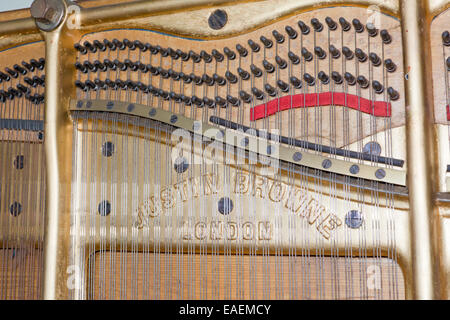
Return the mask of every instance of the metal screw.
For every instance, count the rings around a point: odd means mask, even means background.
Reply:
[[[227,22],[228,19],[226,11],[219,9],[217,10],[215,10],[210,16],[208,20],[208,21],[210,28],[215,29],[213,30],[218,30],[223,28]]]
[[[36,22],[39,28],[45,31],[51,31],[58,27],[62,21],[64,17],[65,9],[64,3],[59,0],[35,0],[32,4],[30,8],[31,16],[36,19]]]
[[[357,229],[361,227],[363,222],[363,218],[362,213],[356,210],[353,210],[349,212],[348,213],[345,219],[345,222],[348,227],[352,229]]]
[[[222,215],[226,215],[230,214],[233,210],[234,204],[233,206],[233,202],[230,198],[226,197],[224,197],[220,199],[218,203],[218,210]]]

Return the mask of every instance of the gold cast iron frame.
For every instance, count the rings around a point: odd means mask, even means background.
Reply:
[[[74,77],[75,52],[73,46],[84,34],[105,30],[113,26],[127,28],[136,27],[136,18],[163,17],[170,13],[212,7],[227,6],[227,11],[239,10],[239,5],[257,6],[266,1],[192,0],[140,1],[86,8],[81,8],[79,15],[80,27],[75,29],[68,28],[68,7],[74,4],[67,0],[61,0],[66,8],[62,23],[52,32],[39,32],[33,19],[24,17],[6,22],[0,22],[0,49],[5,49],[18,45],[44,39],[46,50],[46,65],[45,146],[47,171],[45,239],[44,299],[63,299],[68,297],[65,283],[70,241],[69,237],[72,169],[72,139],[73,127],[69,113],[70,103],[69,98],[75,94],[75,88],[71,82]],[[433,17],[450,6],[447,0],[428,1],[422,0],[334,0],[322,1],[308,0],[300,1],[288,0],[283,2],[273,1],[273,19],[314,8],[345,4],[366,7],[376,4],[384,12],[399,18],[402,24],[405,69],[409,70],[409,78],[406,82],[406,109],[408,177],[415,177],[408,181],[409,197],[410,270],[406,270],[405,281],[407,299],[446,299],[449,291],[447,277],[450,267],[441,257],[446,247],[439,242],[445,232],[434,195],[440,192],[436,177],[438,170],[437,141],[433,121],[431,77],[431,67],[422,61],[430,61],[430,25]],[[270,19],[263,18],[243,22],[238,27],[241,33],[268,23]],[[230,27],[220,31],[203,32],[200,36],[207,39],[233,35],[239,31]]]

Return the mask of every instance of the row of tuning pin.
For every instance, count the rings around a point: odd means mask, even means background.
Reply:
[[[216,96],[215,101],[207,97],[201,99],[195,96],[189,97],[173,92],[168,92],[160,88],[155,87],[152,85],[147,85],[141,82],[135,82],[131,80],[126,80],[116,79],[115,81],[108,79],[103,80],[99,79],[95,79],[94,81],[90,80],[82,81],[76,80],[75,86],[85,92],[91,91],[108,90],[125,90],[140,91],[146,94],[150,94],[167,100],[171,99],[177,102],[183,102],[188,105],[192,104],[201,107],[205,105],[210,107],[214,107],[216,102],[220,106],[226,106],[227,102],[233,106],[240,106],[239,99],[250,104],[253,100],[252,94],[258,100],[264,100],[266,97],[263,91],[255,87],[251,88],[251,95],[244,90],[239,91],[239,98],[228,95],[226,99]],[[285,93],[289,92],[291,88],[289,84],[281,80],[278,80],[275,87],[267,83],[264,87],[265,92],[271,97],[275,97],[279,94],[278,90]],[[362,76],[356,78],[347,72],[344,77],[349,85],[356,85],[357,82],[363,88],[368,88],[370,84],[368,80]],[[399,99],[399,92],[389,86],[387,92],[391,100],[394,101]],[[384,86],[378,81],[373,81],[372,86],[375,92],[379,94],[384,93]],[[290,82],[293,87],[299,89],[302,87],[302,81],[295,77],[291,77]],[[332,80],[339,84],[343,83],[343,78],[336,71],[332,75]],[[316,80],[309,74],[304,74],[304,80],[310,85],[314,85]],[[327,83],[331,80],[324,72],[320,72],[318,77],[323,83]]]
[[[44,70],[45,64],[45,58],[41,58],[38,60],[33,59],[29,61],[31,62],[22,61],[22,66],[18,65],[20,64],[16,64],[11,68],[5,68],[5,72],[0,72],[0,83],[5,82],[7,82],[11,80],[11,78],[15,79],[19,77],[19,74],[23,76],[36,71],[36,70],[40,70],[40,71]]]
[[[79,70],[84,73],[100,71],[115,70],[119,70],[124,71],[128,69],[145,73],[150,72],[155,76],[159,75],[166,79],[170,78],[176,81],[183,80],[186,84],[191,83],[198,85],[206,84],[212,87],[216,82],[219,86],[223,86],[228,82],[234,84],[238,82],[238,77],[245,81],[250,79],[250,73],[241,68],[237,69],[238,76],[236,75],[229,71],[225,72],[225,77],[220,76],[216,73],[211,76],[206,74],[199,76],[193,73],[187,74],[181,72],[177,72],[171,69],[167,70],[161,67],[157,67],[139,62],[133,62],[127,58],[123,63],[117,59],[113,61],[106,59],[102,62],[97,60],[93,63],[86,61],[83,63],[77,62],[75,66]],[[338,72],[333,71],[331,77],[336,84],[342,84],[344,78],[350,86],[359,84],[361,88],[365,89],[369,87],[369,82],[365,77],[361,75],[356,78],[351,73],[346,72],[343,78]],[[384,92],[384,86],[378,81],[373,81],[372,85],[376,93],[380,94]],[[264,71],[252,64],[249,71],[256,77],[261,77]],[[330,78],[325,72],[321,71],[318,75],[318,79],[324,84],[330,83]],[[309,74],[305,72],[304,79],[309,86],[314,86],[316,82],[315,78]],[[302,87],[302,81],[295,77],[291,77],[290,82],[294,88],[299,89]],[[278,87],[284,92],[289,92],[289,85],[285,84],[282,80],[278,80]],[[388,90],[391,100],[397,100],[399,97],[398,92],[391,88]],[[276,90],[267,83],[265,87],[267,92],[271,96],[276,96]],[[386,68],[396,68],[392,61],[386,61]],[[268,72],[272,72],[273,66],[268,67],[263,61],[264,68]],[[257,96],[261,97],[261,93]]]
[[[444,46],[449,47],[450,47],[450,32],[448,31],[444,31],[442,35],[442,38]],[[450,71],[450,55],[448,58],[447,56],[446,63],[447,71]]]

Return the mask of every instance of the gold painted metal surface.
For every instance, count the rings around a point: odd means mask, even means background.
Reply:
[[[390,217],[396,226],[396,256],[404,278],[405,296],[409,299],[429,299],[448,298],[448,278],[450,267],[449,237],[450,232],[448,204],[440,202],[435,203],[436,198],[446,199],[446,195],[435,193],[448,191],[444,168],[448,158],[447,128],[442,125],[432,126],[433,105],[430,87],[430,66],[422,62],[431,60],[430,45],[431,22],[435,16],[448,8],[448,1],[395,0],[383,1],[227,1],[183,1],[145,1],[96,7],[82,8],[80,14],[81,27],[73,29],[67,27],[67,20],[54,32],[38,34],[33,20],[29,18],[0,23],[0,48],[9,48],[16,45],[45,39],[47,59],[53,62],[46,65],[46,96],[45,143],[48,174],[45,250],[44,299],[87,298],[91,293],[85,285],[73,292],[67,291],[68,268],[73,264],[79,263],[87,267],[90,256],[74,255],[68,253],[83,246],[114,251],[100,235],[105,226],[140,234],[140,238],[135,243],[120,233],[108,237],[123,243],[124,250],[143,250],[148,243],[142,240],[142,231],[146,223],[155,223],[170,213],[187,214],[186,208],[179,203],[166,210],[148,210],[149,199],[140,194],[137,211],[127,208],[126,214],[134,218],[114,225],[110,217],[103,219],[99,217],[81,226],[96,233],[95,238],[73,237],[72,231],[75,208],[81,217],[92,212],[100,199],[92,196],[92,203],[78,209],[77,204],[81,198],[78,189],[71,188],[75,177],[82,186],[83,167],[74,165],[77,160],[72,150],[82,153],[82,147],[101,151],[103,141],[100,136],[117,137],[130,134],[125,124],[114,134],[107,130],[112,120],[84,121],[74,103],[75,60],[74,43],[87,39],[92,40],[102,31],[118,34],[137,31],[128,29],[139,28],[206,40],[227,38],[242,35],[305,12],[316,11],[332,6],[345,6],[350,9],[377,5],[384,14],[400,21],[403,41],[400,56],[404,57],[400,72],[408,75],[405,91],[406,126],[400,121],[396,127],[398,138],[406,136],[407,146],[406,172],[387,167],[385,182],[408,186],[409,196],[395,195],[395,208],[383,205],[378,208],[371,207],[369,190],[364,195],[368,210],[374,210],[373,225],[381,224],[381,229],[389,229],[388,222],[377,217]],[[318,225],[310,224],[307,216],[297,217],[303,233],[318,240],[315,244],[296,243],[296,248],[333,256],[337,248],[351,248],[356,251],[359,246],[355,232],[350,242],[345,242],[345,214],[360,203],[356,193],[337,187],[333,196],[331,185],[325,182],[319,191],[313,187],[314,177],[295,181],[296,188],[309,196],[307,203],[319,203],[334,216],[328,227],[337,230],[336,234],[325,231]],[[289,223],[289,210],[274,202],[269,208],[281,216],[260,216],[253,222],[255,231],[262,222],[263,239],[251,238],[270,250],[294,248],[285,234],[277,238],[264,239],[268,226],[283,221],[283,226]],[[227,228],[236,223],[225,218],[218,220],[209,212],[204,226],[186,226],[184,235],[197,245],[205,244],[224,253],[228,248],[211,238],[211,233],[218,231],[213,223],[222,223]],[[195,178],[217,179],[210,187],[218,190],[207,195],[206,205],[213,210],[218,196],[223,192],[224,171],[237,169],[232,166],[220,166],[218,171],[212,166],[202,175],[198,173]],[[392,238],[376,239],[374,231],[366,230],[368,257],[372,256],[371,250],[382,248],[381,256],[388,256]],[[208,28],[207,19],[210,13],[217,8],[226,9],[230,20],[225,28],[216,31]],[[155,144],[157,134],[153,130],[150,138],[139,128],[136,135],[139,146],[146,146],[154,153],[158,148],[171,146],[167,142]],[[242,184],[238,175],[234,175],[235,186],[244,187],[252,178],[261,181],[265,179],[263,172],[253,172],[244,166]],[[245,207],[255,199],[248,191],[233,194],[235,203],[241,200]],[[176,189],[177,183],[196,184],[195,180],[184,179],[180,181],[171,180],[158,186],[165,190]],[[362,166],[360,177],[372,180],[377,167]],[[307,161],[309,167],[321,169],[320,163],[326,158],[313,154]],[[333,160],[341,165],[330,172],[346,174],[352,162]],[[281,159],[292,163],[293,149],[287,148],[281,152]],[[148,107],[136,104],[135,114],[148,118]],[[107,103],[96,101],[90,111],[105,111]],[[280,179],[286,191],[293,182],[284,172]],[[191,131],[194,120],[183,117],[181,127]],[[132,146],[118,145],[118,150],[132,154]],[[133,167],[124,165],[119,173],[126,175]],[[165,117],[156,119],[170,124],[170,113],[166,112]],[[197,198],[189,202],[199,208],[204,203]],[[166,245],[180,245],[173,239],[166,238]],[[132,193],[132,187],[123,182],[120,186]],[[263,205],[257,203],[258,212],[267,212]],[[172,166],[161,166],[161,176]],[[266,178],[266,185],[274,187],[274,181]],[[253,247],[242,239],[246,251]],[[152,186],[150,194],[163,191]],[[207,230],[206,238],[196,229]],[[76,137],[79,150],[74,147],[74,137]],[[92,158],[99,162],[99,156],[94,153]],[[118,101],[124,110],[127,103]],[[87,272],[81,282],[89,280]],[[99,124],[102,129],[94,127],[93,123]],[[145,187],[141,180],[139,190]],[[203,128],[212,126],[204,123]],[[66,6],[72,5],[64,0]]]
[[[63,267],[67,266],[69,262],[65,259],[67,259],[67,254],[65,257],[55,246],[51,252],[46,253],[49,257],[48,259],[52,264],[46,267],[48,268],[50,267],[53,273],[56,277],[50,278],[51,282],[47,285],[46,294],[46,298],[61,298],[65,297],[64,291],[66,284],[65,278],[66,279]],[[412,282],[410,277],[409,270],[410,261],[407,253],[409,246],[407,239],[409,238],[409,234],[406,228],[401,228],[402,232],[397,234],[397,242],[398,240],[397,252],[398,258],[403,270],[406,283],[408,285]],[[68,177],[72,175],[71,171],[72,167],[72,161],[69,156],[69,152],[64,156],[64,160],[60,159],[59,161],[47,160],[50,165],[50,161],[52,162],[52,165],[58,165],[60,169],[59,173],[63,172],[67,173],[67,177],[63,179],[64,178],[59,177],[59,186],[66,186],[68,181],[69,181]],[[68,103],[68,96],[71,95],[67,93],[73,92],[73,86],[71,89],[72,84],[63,81],[63,86],[65,87],[64,92],[60,91],[58,92],[55,90],[53,94],[58,94],[59,96],[60,106],[63,106],[63,108],[67,108],[64,112],[67,118]],[[55,146],[58,145],[72,145],[72,138],[70,138],[64,134],[57,134],[57,140],[51,143]],[[69,217],[70,206],[65,198],[66,204],[60,207],[58,214],[62,217],[67,221]],[[66,236],[70,233],[60,232],[58,236],[58,246],[63,246],[69,243]],[[401,221],[399,225],[406,225],[408,220],[407,216],[403,214],[399,210],[399,214],[394,214],[395,219]],[[54,147],[51,149],[47,149],[49,153],[50,158],[56,159],[56,154],[54,153],[58,150]],[[73,44],[73,42],[68,41],[67,44],[61,37],[60,42],[60,46],[66,46],[70,49]],[[116,16],[114,12],[112,16],[115,19],[124,19],[126,16],[125,12],[127,12],[126,7],[122,12],[120,17]],[[56,202],[54,208],[48,210],[49,216],[52,216],[52,211],[54,219],[55,219],[57,215],[56,211]],[[69,34],[65,34],[64,38],[74,36],[81,30],[71,30]],[[242,33],[243,32],[256,26],[259,22],[247,26],[241,29]],[[321,240],[321,247],[324,245],[329,248],[325,251],[331,250],[337,244],[332,244],[334,245],[323,243]],[[86,241],[81,238],[80,239],[76,239],[73,245],[77,246],[80,245]],[[53,88],[59,80],[53,79],[52,81],[52,77],[48,77],[47,82],[53,83]],[[344,219],[342,215],[346,213],[345,211],[339,211],[340,218],[340,224],[342,225]],[[92,31],[96,30],[92,25],[88,28],[83,29],[83,32]],[[124,27],[130,27],[134,25],[126,21],[124,21],[122,25]],[[80,292],[72,297],[85,297],[85,293]],[[98,24],[94,26],[98,28],[97,30],[102,30],[103,28],[101,24]],[[64,61],[68,63],[73,62],[73,57],[68,57],[70,58]],[[402,204],[402,200],[398,200],[397,204],[399,208],[403,206]],[[54,201],[59,197],[54,197],[50,200],[50,190],[49,193],[49,201]],[[108,15],[104,15],[103,21],[108,21]],[[62,77],[62,73],[67,71],[61,68],[59,71]],[[71,77],[66,74],[62,79],[68,79]],[[284,239],[283,242],[285,243],[284,247],[287,248],[286,245],[288,239]],[[390,240],[386,239],[385,246],[387,246]],[[409,298],[411,296],[407,289],[406,294]],[[81,259],[81,261],[86,258],[80,257],[79,258],[73,257],[76,259]],[[61,202],[63,197],[62,198],[62,193],[58,200]],[[129,249],[132,244],[128,242],[127,246]],[[309,250],[314,250],[314,246],[312,246]],[[96,242],[98,246],[102,242]],[[275,248],[275,242],[271,247]],[[55,267],[55,261],[58,261],[58,263]],[[55,220],[51,223],[56,225]],[[53,188],[56,188],[56,184],[55,182]],[[368,248],[371,248],[370,244],[368,244]],[[357,248],[356,242],[354,248]],[[60,126],[61,129],[65,126]],[[287,217],[282,218],[287,220]],[[196,241],[202,242],[197,239]],[[57,51],[54,51],[56,55]],[[368,233],[368,239],[370,236]],[[122,238],[118,238],[119,241]],[[257,3],[255,1],[255,6]],[[63,187],[63,189],[68,190]],[[377,247],[380,245],[378,243]],[[55,175],[53,178],[55,179]],[[105,24],[108,25],[109,23]]]
[[[298,161],[294,160],[295,153],[301,151],[281,144],[276,141],[271,141],[270,145],[274,146],[274,155],[268,154],[266,150],[253,150],[249,146],[256,146],[261,144],[262,139],[237,131],[227,131],[223,137],[217,137],[216,135],[221,133],[218,126],[209,123],[196,121],[182,115],[177,115],[174,113],[158,108],[153,108],[155,115],[149,115],[150,107],[143,105],[133,104],[134,108],[131,112],[126,109],[131,104],[124,102],[115,102],[113,112],[123,114],[133,115],[158,121],[202,136],[209,139],[213,138],[215,141],[222,142],[226,144],[234,140],[241,141],[248,139],[250,145],[243,148],[248,152],[249,150],[271,158],[277,157],[277,159],[296,165],[300,165],[315,169],[342,175],[350,175],[356,178],[381,182],[394,185],[405,186],[406,180],[406,174],[400,170],[363,165],[359,165],[359,172],[356,174],[351,174],[351,168],[356,162],[333,159],[318,155],[306,152],[302,152],[302,159]],[[111,112],[108,106],[108,100],[72,100],[70,103],[70,111],[84,111]],[[325,168],[321,165],[327,159],[332,162],[331,168]],[[382,169],[385,174],[381,179],[377,177],[377,171]],[[177,118],[176,123],[172,123],[171,118],[174,114]],[[194,129],[196,125],[202,129],[198,130]]]
[[[427,9],[425,1],[407,1],[403,0],[401,4],[404,46],[408,48],[404,53],[404,61],[409,70],[406,84],[407,128],[408,135],[407,139],[409,164],[408,169],[408,176],[415,178],[409,182],[411,238],[413,263],[414,287],[414,299],[436,299],[438,291],[437,287],[438,279],[435,242],[432,237],[437,234],[434,215],[432,196],[433,189],[432,180],[434,178],[431,158],[434,146],[431,142],[431,133],[429,129],[432,122],[429,116],[430,107],[427,102],[426,95],[425,65],[422,59],[428,57],[429,48],[427,48],[428,29],[423,14]]]

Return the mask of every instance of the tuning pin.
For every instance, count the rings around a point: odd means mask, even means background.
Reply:
[[[260,50],[260,46],[257,43],[250,39],[249,41],[248,39],[248,43],[253,52],[258,52]]]
[[[329,82],[329,78],[327,74],[325,72],[321,71],[320,71],[318,75],[318,77],[321,81],[324,84],[328,84]]]
[[[446,32],[443,32],[442,36],[443,44],[446,46],[450,46],[450,35],[449,31],[444,31]]]
[[[90,80],[86,80],[85,83],[88,88],[92,90],[96,90],[97,88],[96,84],[92,81]]]
[[[237,71],[239,75],[242,79],[243,80],[248,80],[250,78],[250,74],[246,71],[243,69],[239,67],[237,70]]]
[[[136,48],[135,44],[134,43],[134,42],[127,40],[129,39],[124,39],[123,42],[126,46],[127,47],[131,50],[135,50]]]
[[[138,89],[138,84],[130,80],[127,80],[126,83],[127,83],[127,87],[131,89],[133,91],[137,91]],[[164,95],[162,94],[161,96],[165,96],[164,97],[166,100],[166,96],[164,93]],[[167,92],[167,99],[169,95]]]
[[[0,71],[0,79],[4,81],[10,81],[10,76]]]
[[[89,61],[85,61],[84,63],[83,61],[83,66],[87,69],[89,70],[87,71],[96,72],[97,70],[97,68]],[[122,63],[120,66],[121,66],[123,70],[124,68],[126,71],[127,67],[127,66]]]
[[[347,72],[344,75],[344,77],[347,83],[352,86],[356,84],[356,80],[354,76],[351,73]]]
[[[358,48],[355,50],[355,54],[358,59],[361,63],[364,63],[367,59],[367,54],[362,51],[362,50]]]
[[[149,51],[152,55],[154,55],[158,54],[159,51],[158,51],[157,47],[150,45],[152,44],[147,43],[146,45]],[[178,54],[178,49],[177,52]],[[188,55],[188,57],[187,60],[189,57]],[[187,61],[186,59],[185,61]]]
[[[197,106],[198,107],[202,108],[204,105],[203,99],[201,99],[198,97],[194,95],[193,95],[191,99],[191,103]]]
[[[275,70],[275,69],[274,65],[267,61],[268,60],[263,60],[262,64],[263,64],[264,69],[269,73],[273,73]]]
[[[192,60],[196,63],[199,63],[201,61],[201,57],[193,51],[191,51],[193,50],[189,51],[189,55]]]
[[[95,60],[94,62],[94,66],[99,70],[103,72],[105,72],[107,70],[107,66],[99,61],[100,60]]]
[[[104,44],[109,50],[114,51],[117,49],[116,45],[111,41],[107,40],[109,39],[104,39],[103,42]]]
[[[21,62],[24,67],[30,72],[34,72],[35,68],[30,64],[25,61],[23,61]]]
[[[231,105],[236,107],[239,106],[240,103],[238,98],[234,97],[230,95],[227,95],[227,102],[231,104]]]
[[[167,71],[161,67],[158,67],[157,69],[159,73],[162,78],[167,79],[169,78],[169,74],[168,71]]]
[[[85,55],[87,53],[87,49],[78,43],[77,42],[74,46],[74,48],[78,51],[83,55]]]
[[[45,65],[46,60],[44,58],[40,58],[39,60],[39,64],[38,69],[42,71],[43,69],[44,71]]]
[[[310,28],[302,21],[298,21],[298,25],[303,35],[308,35],[310,32]]]
[[[245,57],[249,54],[248,53],[247,49],[239,44],[236,45],[236,50],[237,50],[241,57]]]
[[[242,89],[239,93],[240,98],[243,102],[247,103],[251,103],[252,99],[252,97],[247,93],[243,90]]]
[[[192,99],[190,97],[183,95],[180,96],[181,102],[182,102],[187,106],[191,105],[192,103]]]
[[[87,73],[88,72],[88,68],[84,65],[81,63],[77,61],[76,63],[75,61],[75,69],[76,69],[83,73]]]
[[[398,100],[400,96],[399,95],[399,94],[396,90],[391,87],[389,87],[387,91],[388,94],[391,100],[394,101]]]
[[[321,47],[317,46],[316,46],[314,50],[315,54],[319,57],[318,58],[322,60],[326,58],[327,54],[326,55],[325,49],[324,51]]]
[[[313,27],[316,32],[321,32],[323,29],[323,25],[318,19],[314,18],[311,21],[311,23]]]
[[[278,80],[277,81],[277,85],[280,89],[281,91],[286,93],[287,92],[288,92],[290,88],[289,89],[289,84],[286,83],[280,79]]]
[[[276,42],[281,44],[282,43],[285,41],[285,37],[277,31],[275,30],[273,30],[272,33],[273,37],[275,38]]]
[[[313,60],[313,56],[306,48],[302,48],[302,52],[301,50],[302,55],[306,62],[307,61],[311,61]]]
[[[171,100],[173,100],[178,103],[182,101],[181,96],[178,94],[174,92],[170,92],[169,95]]]
[[[176,52],[181,58],[184,62],[185,61],[189,60],[189,54],[186,53],[179,49],[177,49]]]
[[[207,75],[208,74],[203,74],[202,79],[203,83],[205,83],[209,86],[215,85],[214,84],[214,79]]]
[[[450,57],[448,57],[446,61],[447,70],[450,71]]]
[[[336,84],[341,84],[343,83],[343,79],[341,75],[338,72],[334,71],[333,71],[331,75],[331,77]]]
[[[135,40],[134,43],[135,47],[136,47],[143,52],[146,52],[148,49],[145,44],[144,44],[140,41],[139,40]],[[174,53],[176,52],[172,50]]]
[[[264,87],[266,92],[272,97],[276,96],[277,92],[277,90],[269,84],[267,82]]]
[[[113,39],[113,42],[117,49],[118,48],[120,50],[124,50],[126,48],[125,44],[117,39]]]
[[[219,96],[216,96],[215,99],[216,106],[217,105],[221,107],[226,107],[226,100],[223,98]]]
[[[29,86],[36,87],[36,84],[33,82],[31,78],[27,77],[25,77],[24,80]],[[1,73],[0,75],[0,83],[2,83],[3,79],[1,76]]]
[[[310,86],[314,86],[315,84],[315,78],[310,75],[311,74],[305,73],[304,75],[304,79],[307,83]]]
[[[263,73],[262,74],[262,70],[253,64],[250,67],[251,72],[253,73],[255,77],[261,77]]]
[[[379,56],[375,53],[370,53],[369,57],[371,62],[372,62],[373,65],[377,67],[381,65],[381,60]]]
[[[227,47],[225,47],[224,50],[225,55],[229,58],[227,59],[233,60],[237,57],[236,56],[235,52],[231,50]]]
[[[395,72],[397,68],[396,64],[391,60],[393,59],[389,59],[385,60],[385,62],[386,70],[391,73]]]
[[[330,45],[329,50],[331,54],[331,56],[335,59],[341,58],[340,57],[341,55],[339,50],[333,45]]]
[[[105,43],[103,43],[98,40],[94,40],[93,43],[94,46],[99,50],[103,52],[106,50],[106,46],[103,44]]]
[[[17,89],[23,93],[24,94],[30,94],[31,90],[27,87],[21,84],[18,84],[17,87]]]
[[[288,35],[290,39],[296,39],[298,35],[296,31],[291,27],[286,25],[285,30]]]
[[[89,41],[85,41],[83,44],[85,48],[87,48],[90,52],[95,53],[97,52],[97,48],[90,43]]]
[[[288,57],[293,64],[296,65],[300,63],[300,57],[296,55],[296,54],[291,51],[289,51],[288,56]]]
[[[226,84],[226,82],[225,78],[222,77],[215,73],[213,76],[213,78],[214,82],[215,82],[220,86],[222,86]]]
[[[191,73],[190,76],[192,82],[197,85],[201,85],[202,83],[202,78],[198,76],[197,76],[193,73]]]
[[[379,94],[383,93],[384,91],[384,87],[380,82],[375,80],[374,82],[373,80],[372,86],[376,93]]]
[[[265,38],[267,37],[262,36],[261,35],[260,40],[266,48],[270,48],[274,45],[273,44],[272,40]]]
[[[237,83],[238,80],[237,76],[236,76],[232,73],[230,71],[226,71],[225,76],[228,81],[233,84]]]
[[[85,84],[78,80],[75,81],[75,86],[83,91],[88,91],[85,89],[87,89],[85,85]]]
[[[353,19],[352,23],[354,27],[356,32],[359,33],[365,32],[364,31],[365,29],[363,24],[359,20],[355,18],[356,19]]]
[[[253,95],[255,96],[257,100],[263,100],[264,98],[264,93],[262,91],[255,87],[253,87],[252,90]]]
[[[382,30],[381,32],[380,30],[380,35],[385,45],[386,44],[390,44],[392,42],[392,38],[388,31],[386,30]]]
[[[203,99],[204,105],[205,105],[210,108],[214,108],[215,106],[215,101],[211,99],[207,98],[209,97],[204,97]]]
[[[167,57],[169,55],[169,51],[167,49],[160,47],[162,46],[157,45],[156,48],[161,55],[163,57]],[[199,56],[199,60],[200,62],[200,58]]]
[[[329,28],[329,29],[333,31],[337,29],[337,25],[335,21],[330,17],[326,17],[326,19],[325,20]]]
[[[295,89],[301,89],[302,87],[302,81],[296,77],[295,76],[291,76],[293,77],[290,77],[290,82]]]
[[[275,58],[275,60],[278,65],[281,69],[285,69],[287,67],[287,63],[286,60],[283,59],[277,55]]]
[[[178,81],[180,78],[180,74],[177,72],[171,69],[169,69],[168,72],[170,78],[176,81]]]
[[[109,88],[113,90],[117,90],[117,86],[114,81],[110,80],[111,79],[107,79],[106,78],[105,83]]]
[[[76,63],[75,61],[75,69],[76,69],[82,72],[83,73],[87,73],[88,69],[89,68],[87,68],[81,63],[77,61]]]
[[[181,78],[184,82],[184,83],[188,84],[192,81],[189,75],[186,74],[182,72],[179,73],[180,80]]]
[[[149,63],[147,66],[147,67],[151,74],[155,76],[159,75],[159,73],[158,69],[153,66],[152,67]],[[114,61],[114,62],[116,65],[117,66],[116,62],[117,60]]]
[[[130,70],[134,72],[135,71],[138,69],[139,65],[140,64],[136,64],[131,61],[132,60],[127,59],[126,58],[125,63]]]
[[[17,72],[22,75],[26,75],[28,71],[24,68],[20,66],[17,64],[16,63],[13,67],[13,69]]]
[[[378,30],[375,26],[374,24],[370,23],[369,22],[366,26],[369,36],[374,37],[376,37],[378,34]]]
[[[181,56],[176,52],[178,51],[171,49],[173,48],[167,48],[167,52],[168,52],[170,57],[175,60],[179,60],[177,59]],[[139,45],[135,44],[137,45],[135,46],[139,48]],[[144,52],[147,50],[140,50]],[[148,48],[145,46],[144,44],[144,48]],[[138,41],[140,40],[137,40],[134,42]]]
[[[342,51],[347,60],[352,60],[354,56],[354,54],[352,50],[347,47],[343,47]]]
[[[351,25],[345,18],[341,17],[339,20],[339,22],[341,26],[343,31],[346,32],[350,30],[351,29]]]
[[[359,77],[358,75],[357,81],[360,86],[360,87],[364,89],[369,87],[369,82],[364,76],[360,75]]]
[[[200,53],[201,58],[206,62],[204,63],[210,63],[212,60],[212,56],[205,51],[203,49]]]

